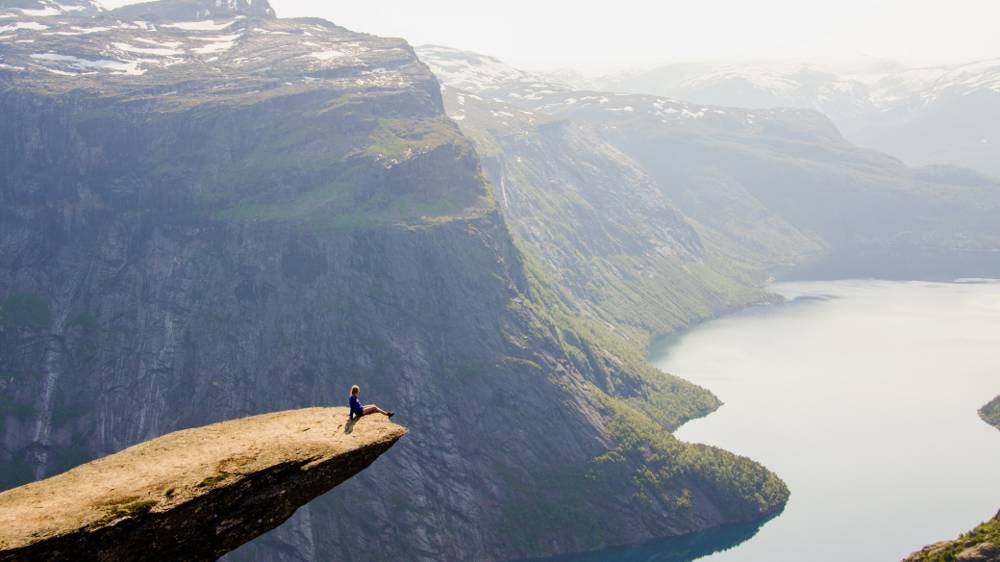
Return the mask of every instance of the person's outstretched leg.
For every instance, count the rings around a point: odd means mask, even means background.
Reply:
[[[391,412],[384,410],[373,404],[363,406],[364,415],[367,415],[373,413],[380,413],[389,417],[393,416],[395,412]]]

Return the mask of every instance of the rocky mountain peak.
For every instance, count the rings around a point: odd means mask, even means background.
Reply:
[[[63,0],[59,1],[51,0],[0,0],[0,19],[15,18],[32,18],[54,16],[77,15],[92,14],[103,10],[94,0]]]
[[[156,1],[127,5],[112,11],[114,15],[127,19],[168,20],[195,20],[239,16],[269,18],[276,17],[273,9],[267,0],[156,0]]]

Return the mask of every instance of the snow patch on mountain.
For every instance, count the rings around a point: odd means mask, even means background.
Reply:
[[[171,56],[182,55],[183,51],[173,48],[153,48],[139,47],[126,43],[116,42],[111,45],[119,50],[129,53],[160,56]],[[173,46],[179,44],[172,42]]]
[[[188,31],[219,31],[228,28],[235,22],[235,17],[233,20],[218,22],[213,20],[193,21],[179,22],[162,25],[164,27],[174,28]]]
[[[21,29],[32,30],[39,31],[49,29],[49,26],[35,22],[20,22],[12,24],[0,26],[0,34],[15,32]]]
[[[307,55],[321,61],[327,61],[332,59],[347,56],[349,55],[343,51],[335,49],[328,49],[330,50],[319,51],[310,53]]]
[[[228,51],[233,48],[237,40],[243,35],[239,34],[226,35],[203,37],[199,37],[198,40],[208,42],[205,45],[192,49],[192,52],[199,54],[216,54]]]
[[[567,85],[552,82],[538,75],[515,68],[493,57],[435,45],[423,45],[415,48],[419,58],[433,67],[435,73],[442,82],[457,89],[478,93],[490,92],[502,89],[507,90],[510,95],[527,99],[540,99],[544,94],[570,90]]]
[[[145,72],[139,68],[140,60],[125,62],[116,60],[100,59],[93,60],[55,53],[31,54],[30,57],[43,62],[59,64],[58,65],[84,71],[95,70],[106,70],[116,73],[131,75],[140,75]],[[66,69],[43,66],[46,70],[56,70],[65,73]]]
[[[683,85],[689,88],[696,88],[705,87],[715,83],[723,81],[738,80],[743,81],[752,88],[769,93],[775,96],[790,96],[795,95],[800,87],[798,83],[786,76],[772,74],[752,68],[732,68],[721,70],[686,81]]]

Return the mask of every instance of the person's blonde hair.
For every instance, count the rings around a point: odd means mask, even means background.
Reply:
[[[357,385],[353,385],[350,391],[351,395],[359,394],[361,388]]]

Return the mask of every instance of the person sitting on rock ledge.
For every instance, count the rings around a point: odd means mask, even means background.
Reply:
[[[360,387],[356,385],[351,386],[349,402],[350,409],[349,420],[352,421],[364,415],[375,413],[380,413],[385,415],[390,418],[394,415],[394,412],[383,410],[374,404],[364,405],[363,407],[358,398],[360,391]]]

